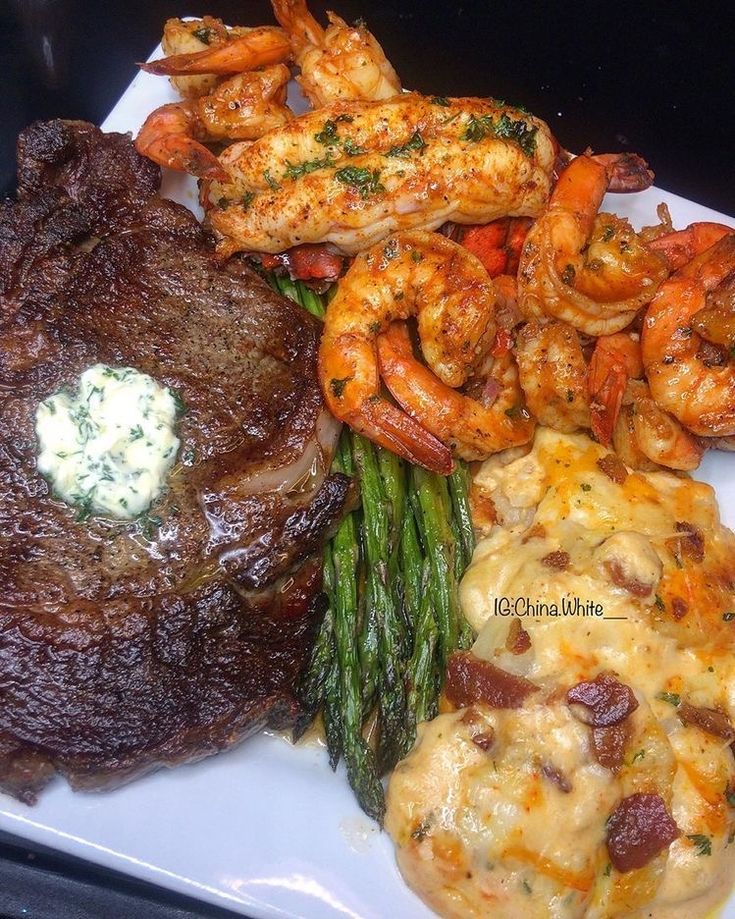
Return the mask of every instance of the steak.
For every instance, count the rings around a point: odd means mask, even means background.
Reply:
[[[216,263],[209,237],[185,208],[155,196],[161,176],[124,135],[106,135],[86,123],[55,121],[33,125],[19,138],[19,200],[0,205],[0,787],[30,804],[56,772],[78,789],[110,788],[160,766],[171,766],[215,753],[263,727],[289,728],[302,714],[296,691],[323,608],[320,549],[350,501],[349,479],[327,473],[336,430],[323,405],[316,376],[319,322],[278,294],[243,262]],[[58,499],[36,469],[35,413],[38,403],[63,387],[74,387],[82,370],[96,363],[136,367],[172,389],[185,405],[176,430],[182,444],[165,492],[145,515],[130,522],[83,515]]]

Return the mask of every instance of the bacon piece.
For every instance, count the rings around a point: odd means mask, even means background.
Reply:
[[[527,696],[539,688],[523,677],[512,674],[478,658],[470,652],[455,652],[450,657],[447,668],[445,691],[447,698],[455,707],[460,708],[479,702],[484,703],[494,708],[518,708],[522,706]]]
[[[652,584],[640,580],[630,575],[625,569],[622,562],[615,559],[609,559],[602,563],[613,584],[624,589],[632,595],[638,597],[643,598],[649,596],[652,590]]]
[[[677,713],[681,721],[685,724],[696,726],[707,733],[724,739],[730,742],[735,741],[735,729],[725,713],[716,709],[694,706],[684,701],[677,707]]]
[[[635,793],[623,799],[618,805],[609,818],[607,832],[607,844],[611,863],[619,872],[626,872],[643,867],[660,852],[671,844],[680,834],[678,827],[668,812],[664,801],[658,794],[642,793]]]
[[[684,618],[688,611],[688,605],[685,600],[679,597],[673,597],[671,604],[671,608],[672,618],[678,621]]]
[[[583,681],[572,687],[567,694],[568,703],[584,706],[584,713],[577,716],[591,727],[606,727],[621,722],[638,707],[638,703],[630,687],[620,682],[611,673],[601,673],[592,681]]]
[[[627,721],[605,727],[598,727],[592,728],[592,750],[599,764],[615,772],[623,765],[625,749],[629,734],[629,725]]]
[[[550,763],[547,762],[542,764],[541,769],[543,775],[559,788],[564,793],[570,793],[572,789],[572,785],[562,771]]]
[[[696,562],[702,562],[704,558],[704,539],[700,530],[694,524],[683,522],[676,522],[675,527],[678,532],[683,534],[680,540],[681,551],[684,556]]]
[[[570,558],[569,553],[563,550],[557,550],[549,553],[541,559],[541,563],[550,568],[556,570],[565,570],[569,566]]]
[[[507,650],[514,655],[520,655],[526,652],[531,646],[531,642],[529,634],[522,626],[518,619],[513,619],[510,625],[505,644]]]
[[[597,460],[597,465],[603,473],[615,483],[622,485],[628,477],[628,471],[625,465],[615,453],[609,453]]]

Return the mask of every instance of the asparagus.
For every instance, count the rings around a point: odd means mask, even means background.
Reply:
[[[339,673],[339,687],[341,711],[341,733],[342,749],[349,781],[364,811],[382,824],[385,807],[383,789],[378,776],[374,754],[362,736],[361,674],[357,640],[357,575],[359,560],[359,547],[356,525],[356,512],[350,512],[341,523],[333,539],[332,548],[334,564],[334,634]],[[351,458],[343,437],[334,462],[334,469],[347,474],[353,473]]]
[[[443,477],[414,466],[412,472],[416,516],[425,554],[431,560],[432,570],[430,589],[433,595],[438,633],[438,656],[440,667],[443,674],[450,653],[458,646],[460,615],[458,608],[457,585],[454,568],[454,541],[447,511],[449,503],[446,483]]]
[[[459,612],[457,586],[475,547],[467,490],[467,470],[459,463],[448,480],[415,467],[407,471],[395,455],[345,430],[340,440],[333,470],[353,474],[353,455],[361,473],[362,512],[348,514],[325,551],[324,583],[330,602],[314,646],[302,690],[303,703],[312,711],[320,704],[332,768],[344,755],[348,778],[365,812],[382,822],[385,804],[377,769],[391,768],[411,748],[418,722],[433,717],[448,655],[458,646],[466,647],[472,638],[471,629]],[[335,287],[322,297],[303,284],[287,277],[271,275],[269,284],[321,319]],[[377,697],[380,722],[377,759],[363,737],[361,729]]]
[[[360,485],[363,498],[363,520],[365,544],[367,601],[368,609],[375,610],[379,653],[378,699],[380,718],[380,731],[378,749],[378,761],[381,772],[393,768],[405,746],[406,695],[402,669],[402,650],[405,637],[399,613],[396,595],[389,582],[389,567],[390,547],[387,503],[374,446],[370,441],[360,436],[354,436],[353,443],[355,461],[361,473]]]

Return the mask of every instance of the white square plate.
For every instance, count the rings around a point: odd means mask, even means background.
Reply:
[[[161,771],[110,794],[73,794],[63,780],[56,780],[32,809],[0,793],[0,829],[253,917],[362,917],[416,919],[433,915],[405,886],[397,869],[390,839],[360,812],[341,768],[335,777],[329,770],[325,749],[315,744],[294,748],[281,737],[264,734],[250,739],[236,749],[194,765]],[[635,226],[656,223],[655,205],[665,201],[678,228],[698,219],[732,223],[734,219],[653,187],[640,195],[610,197],[602,208],[630,217]],[[139,72],[102,126],[104,130],[136,133],[150,110],[177,99],[167,80]],[[735,528],[735,454],[709,453],[696,476],[716,487],[724,522]],[[162,193],[197,211],[195,182],[179,174],[167,173]],[[720,917],[735,919],[735,900],[732,896]]]

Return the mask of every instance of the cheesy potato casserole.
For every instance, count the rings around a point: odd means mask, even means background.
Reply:
[[[510,451],[487,460],[474,480],[485,531],[461,587],[462,610],[479,634],[471,653],[455,653],[449,664],[442,715],[420,727],[418,743],[394,773],[389,786],[386,825],[395,842],[403,877],[428,904],[443,916],[544,917],[701,917],[725,898],[735,866],[735,761],[731,747],[735,736],[735,536],[721,525],[712,488],[667,472],[632,472],[613,454],[584,435],[568,435],[541,428],[530,452]]]

